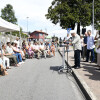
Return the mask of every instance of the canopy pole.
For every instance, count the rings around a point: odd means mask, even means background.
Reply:
[[[12,32],[10,30],[10,42],[12,42],[11,39]]]
[[[20,39],[20,48],[22,46],[21,35],[21,31],[19,31]]]
[[[0,39],[0,43],[1,55],[1,59],[3,57],[2,46],[1,40]]]

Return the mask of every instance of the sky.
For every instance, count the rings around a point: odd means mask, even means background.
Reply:
[[[10,4],[12,5],[15,12],[15,15],[18,20],[18,24],[21,28],[22,26],[23,31],[27,32],[27,19],[28,21],[28,31],[32,32],[36,30],[41,30],[48,33],[48,34],[52,36],[54,35],[59,37],[63,37],[62,38],[66,36],[67,32],[68,31],[63,29],[58,25],[56,25],[51,22],[51,21],[46,19],[45,14],[47,14],[48,10],[48,7],[52,4],[50,3],[54,0],[0,0],[0,16],[1,14],[1,9],[2,9],[7,5],[5,4]],[[26,18],[29,17],[28,19]]]
[[[0,0],[0,16],[1,14],[1,9],[2,9],[7,5],[5,4],[10,4],[12,5],[15,12],[15,15],[18,20],[18,24],[21,28],[22,26],[23,31],[27,32],[27,19],[28,21],[28,31],[32,32],[36,30],[42,30],[43,32],[47,32],[49,35],[54,36],[54,35],[60,37],[65,38],[63,37],[67,36],[67,30],[63,29],[59,26],[59,24],[56,25],[51,22],[51,21],[46,19],[45,14],[47,14],[49,6],[52,4],[50,3],[54,0]],[[87,27],[87,30],[90,29],[92,30],[91,27]],[[29,17],[28,19],[26,18]]]

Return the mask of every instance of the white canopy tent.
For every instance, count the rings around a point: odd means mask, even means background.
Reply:
[[[6,21],[0,17],[0,32],[9,32],[16,31],[20,31],[20,27],[19,26]]]
[[[6,21],[0,17],[0,32],[8,32],[19,31],[20,33],[20,27],[19,26]],[[1,41],[0,39],[0,45],[1,51],[2,53],[2,48]],[[21,35],[20,38],[21,40]]]

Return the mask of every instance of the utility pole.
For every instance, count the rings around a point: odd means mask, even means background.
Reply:
[[[94,34],[94,0],[93,1],[93,19],[92,30],[92,34]]]

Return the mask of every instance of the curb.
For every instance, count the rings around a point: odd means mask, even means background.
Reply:
[[[86,83],[78,73],[75,69],[72,69],[72,73],[76,81],[83,93],[86,99],[87,100],[97,100],[96,96],[94,95]],[[66,60],[65,59],[65,63],[70,66],[72,66],[70,62],[68,64]],[[59,49],[58,51],[62,58],[62,55]]]

